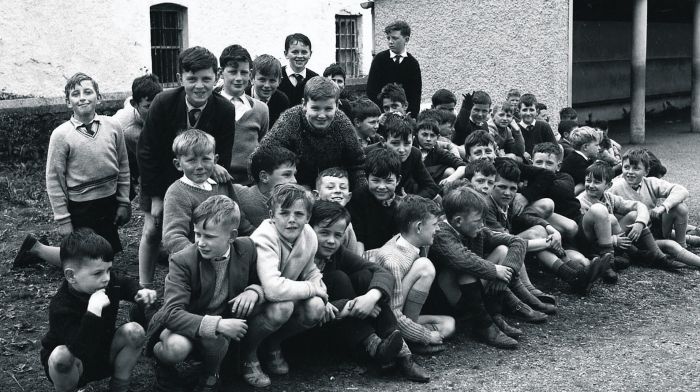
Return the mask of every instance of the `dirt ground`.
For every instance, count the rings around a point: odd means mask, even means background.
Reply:
[[[447,351],[437,356],[417,359],[433,375],[430,384],[415,384],[403,381],[396,373],[380,374],[367,370],[362,364],[340,356],[330,346],[314,347],[288,356],[292,368],[291,375],[273,378],[273,385],[265,390],[284,391],[421,391],[425,390],[486,391],[635,391],[700,390],[700,270],[688,269],[678,274],[633,267],[622,273],[618,285],[597,285],[590,296],[582,299],[567,292],[564,285],[537,271],[531,272],[533,280],[541,288],[558,296],[559,312],[544,325],[520,325],[526,333],[517,351],[498,350],[473,342],[463,332],[449,342]],[[28,231],[47,236],[52,245],[59,242],[44,190],[43,166],[12,165],[0,167],[0,392],[51,391],[39,361],[40,339],[48,328],[47,307],[62,278],[58,270],[51,267],[11,271],[10,266],[19,244]],[[691,222],[700,224],[700,204],[697,197],[700,192],[697,170],[700,135],[684,133],[688,124],[659,124],[649,127],[647,144],[669,169],[666,179],[687,185],[694,198],[690,200]],[[117,257],[114,268],[137,278],[137,251],[143,217],[136,211],[133,219],[121,232],[125,252]],[[153,382],[151,360],[141,359],[132,384],[133,391],[149,391]],[[252,390],[239,381],[226,384],[222,391]],[[86,391],[106,391],[105,382],[89,386]],[[158,270],[158,281],[162,282],[166,269],[161,266]],[[620,141],[628,139],[623,135],[612,135]]]

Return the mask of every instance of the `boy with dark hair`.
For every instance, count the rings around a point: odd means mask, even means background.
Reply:
[[[379,120],[381,113],[380,109],[372,100],[362,97],[352,103],[352,121],[357,138],[363,149],[369,145],[380,142],[384,140],[382,136],[377,134],[379,127]]]
[[[129,322],[115,329],[120,301],[138,302],[148,306],[155,302],[156,292],[149,289],[141,289],[136,281],[119,276],[111,270],[113,255],[110,243],[89,228],[79,228],[66,236],[61,243],[60,252],[61,264],[65,278],[60,288],[51,300],[49,307],[49,330],[41,341],[41,362],[48,378],[56,391],[74,391],[90,382],[110,377],[109,392],[125,392],[129,390],[131,371],[135,367],[141,352],[145,337],[144,329],[135,322]]]
[[[384,114],[385,113],[396,112],[406,115],[408,110],[408,103],[404,89],[399,85],[395,83],[388,83],[382,87],[381,91],[377,96],[377,101]]]
[[[536,105],[537,115],[536,119],[539,120],[549,123],[550,117],[548,111],[547,105],[543,103],[539,102]]]
[[[471,95],[465,93],[463,102],[455,124],[455,132],[452,141],[459,146],[464,144],[465,138],[475,130],[488,130],[487,120],[491,109],[492,100],[487,92],[479,90],[472,93]]]
[[[440,89],[435,92],[431,98],[431,109],[443,110],[453,112],[456,106],[457,100],[455,95],[452,91],[445,89]]]
[[[544,142],[548,142],[557,143],[556,138],[549,124],[536,118],[537,108],[536,110],[537,100],[533,94],[525,94],[521,96],[519,103],[519,109],[520,121],[517,123],[521,130],[525,144],[526,159],[530,159],[534,145]]]
[[[558,131],[560,135],[559,143],[563,149],[563,158],[565,158],[572,153],[574,149],[569,138],[571,133],[578,125],[577,121],[569,120],[562,120],[558,125]]]
[[[346,97],[345,90],[346,73],[343,67],[339,64],[333,63],[324,70],[323,77],[327,78],[333,82],[339,88],[338,108],[345,113],[348,118],[353,118],[351,103]]]
[[[290,107],[289,98],[283,92],[278,89],[282,73],[282,67],[280,62],[274,57],[266,53],[255,58],[252,65],[252,82],[250,86],[246,87],[246,93],[252,97],[261,101],[267,105],[269,113],[269,129],[273,126],[279,117],[281,113]]]
[[[398,83],[404,88],[408,103],[405,111],[415,118],[420,110],[420,103],[422,91],[422,82],[420,66],[417,60],[411,54],[406,51],[406,44],[410,41],[411,31],[410,26],[404,21],[399,20],[388,25],[384,30],[388,43],[389,49],[378,53],[374,57],[371,64],[367,82],[367,96],[371,98],[377,97],[380,91],[389,83]],[[378,97],[377,105],[383,108],[382,99]]]
[[[403,337],[413,346],[412,350],[417,353],[431,354],[444,350],[443,339],[450,337],[455,332],[455,321],[451,316],[433,315],[421,315],[421,310],[426,300],[435,276],[435,268],[428,258],[420,256],[420,248],[433,244],[433,237],[438,228],[439,206],[432,201],[416,195],[408,195],[399,204],[396,211],[396,219],[399,229],[399,234],[395,235],[379,249],[376,255],[376,262],[391,272],[395,280],[394,289],[390,297],[391,306]]]
[[[578,115],[575,109],[574,109],[570,107],[564,107],[566,108],[562,108],[559,112],[560,121],[578,121]]]
[[[250,187],[234,184],[234,189],[236,193],[241,210],[248,219],[253,227],[257,228],[265,219],[269,218],[269,197],[272,190],[279,184],[296,183],[296,155],[287,149],[279,146],[260,146],[251,154],[249,172],[254,185]]]
[[[391,273],[377,264],[368,261],[344,248],[338,238],[345,233],[350,221],[350,215],[340,204],[322,200],[317,200],[314,205],[311,219],[309,223],[315,231],[319,245],[315,258],[316,265],[323,274],[323,280],[327,288],[329,300],[338,311],[339,321],[333,324],[335,337],[342,338],[352,351],[359,349],[371,357],[379,368],[396,361],[404,375],[410,380],[422,382],[428,381],[429,377],[421,367],[413,362],[411,351],[403,340],[397,324],[396,318],[389,304],[389,299],[394,288],[394,278]]]
[[[434,120],[424,120],[419,122],[416,128],[415,141],[420,150],[424,165],[430,174],[435,183],[442,185],[456,180],[463,177],[464,171],[464,161],[450,153],[449,151],[438,146],[438,139],[440,135],[438,125]]]
[[[577,195],[582,192],[584,188],[583,184],[586,176],[586,169],[597,159],[599,152],[599,139],[598,134],[595,129],[588,127],[577,127],[570,134],[569,139],[574,150],[574,152],[562,160],[561,171],[571,175],[576,185],[575,191]]]
[[[312,54],[312,48],[310,39],[305,35],[301,33],[289,34],[285,39],[285,49],[284,54],[288,61],[288,65],[282,66],[282,78],[278,88],[289,98],[290,106],[301,104],[304,96],[304,87],[307,81],[314,77],[319,75],[306,67],[309,60]]]
[[[223,50],[219,58],[220,71],[223,81],[223,87],[219,93],[235,106],[235,115],[236,121],[235,125],[236,139],[231,154],[231,163],[228,169],[235,183],[249,184],[248,167],[248,158],[258,145],[263,136],[267,133],[269,124],[269,108],[260,101],[251,97],[245,93],[245,88],[250,84],[251,76],[252,60],[248,51],[239,45],[230,45]]]
[[[522,160],[525,149],[523,137],[519,127],[512,127],[513,120],[514,108],[507,100],[503,102],[494,104],[491,111],[491,117],[487,123],[489,129],[489,133],[493,136],[496,141],[498,148],[503,151],[504,155],[508,156],[517,160]]]
[[[213,92],[217,77],[218,63],[216,57],[207,49],[198,46],[184,50],[178,58],[179,66],[178,79],[182,86],[158,94],[152,104],[141,135],[139,139],[137,156],[141,173],[141,194],[140,207],[144,212],[144,225],[139,251],[139,279],[141,284],[148,288],[152,284],[162,233],[163,198],[168,187],[181,176],[173,164],[172,144],[177,134],[184,129],[197,128],[213,136],[216,142],[216,152],[219,158],[214,170],[213,178],[218,183],[228,182],[231,178],[226,168],[230,166],[235,130],[235,108],[228,100]]]
[[[438,126],[438,131],[436,143],[437,147],[446,150],[458,158],[461,158],[459,147],[451,142],[451,137],[454,131],[453,127],[456,117],[453,111],[449,111],[437,109],[425,109],[418,114],[417,121],[419,123],[427,120],[431,120],[436,122]]]
[[[319,171],[331,167],[341,167],[349,171],[351,187],[358,187],[366,181],[362,168],[364,161],[364,153],[357,139],[351,121],[337,107],[338,90],[334,83],[318,75],[305,83],[303,105],[289,109],[280,118],[273,128],[261,141],[261,146],[274,145],[285,147],[297,155],[297,179],[300,184],[312,187]]]

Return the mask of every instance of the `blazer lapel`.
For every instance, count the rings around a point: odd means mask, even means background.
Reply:
[[[216,278],[214,270],[210,262],[202,258],[198,251],[198,257],[200,273],[200,281],[201,289],[200,304],[204,307],[208,306],[213,296],[213,292],[215,284],[215,278]]]
[[[243,254],[239,254],[234,242],[231,247],[229,264],[228,268],[229,278],[228,280],[229,284],[228,291],[230,300],[239,294],[247,287],[249,272],[249,266]]]
[[[187,128],[188,121],[187,116],[187,108],[185,100],[186,98],[184,87],[180,87],[181,91],[176,95],[176,102],[173,103],[176,108],[176,113],[173,119],[174,124],[176,124],[177,128],[175,133],[178,134],[183,130]],[[184,126],[180,126],[181,123]]]

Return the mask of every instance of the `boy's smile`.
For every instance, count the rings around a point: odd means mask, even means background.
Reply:
[[[232,65],[228,65],[222,70],[222,75],[224,82],[223,86],[227,93],[235,97],[241,97],[245,92],[245,90],[250,82],[250,66],[248,62],[240,62]]]
[[[225,255],[229,249],[231,243],[235,238],[237,234],[237,230],[232,225],[225,222],[214,222],[205,220],[194,225],[195,244],[197,245],[198,250],[204,259],[211,259]]]
[[[83,80],[80,84],[75,86],[70,92],[68,99],[68,107],[73,109],[75,114],[84,120],[88,119],[92,119],[95,113],[95,109],[98,101],[98,97],[91,80]]]
[[[350,201],[349,180],[346,178],[342,178],[331,176],[323,176],[320,185],[317,191],[319,200],[324,200],[334,202],[344,206]]]
[[[310,48],[306,45],[297,41],[292,42],[288,49],[285,53],[285,57],[288,59],[290,66],[295,73],[302,72],[305,68],[310,58],[311,54]]]
[[[622,171],[622,175],[626,182],[631,186],[635,188],[641,183],[643,178],[648,174],[647,170],[641,162],[634,164],[635,165],[630,164],[629,160],[625,159],[623,162]]]
[[[331,225],[327,225],[328,220],[324,221],[313,227],[317,237],[318,243],[318,247],[317,254],[325,258],[332,256],[339,249],[342,244],[344,234],[348,224],[344,219],[339,219]]]
[[[559,159],[553,154],[549,154],[542,152],[538,152],[534,154],[533,161],[533,166],[543,168],[547,170],[553,172],[558,172],[560,165]]]
[[[279,78],[275,78],[265,75],[258,73],[254,79],[254,85],[256,96],[264,101],[268,101],[273,93],[275,92],[279,84]]]
[[[196,154],[193,152],[178,157],[174,159],[174,163],[177,169],[183,172],[183,173],[188,179],[197,184],[203,184],[213,173],[217,158],[213,151],[205,154]]]
[[[488,114],[490,110],[490,104],[474,104],[471,110],[470,114],[470,118],[474,123],[479,124],[485,122],[487,119]]]
[[[202,69],[195,72],[189,71],[184,71],[181,75],[178,74],[181,83],[185,90],[187,100],[193,107],[200,107],[204,105],[211,95],[216,82],[216,74],[212,68],[208,68],[206,69]]]
[[[337,108],[337,101],[331,98],[318,100],[308,99],[308,101],[304,100],[303,109],[306,118],[310,125],[317,130],[326,130],[331,124],[335,116]]]
[[[496,156],[495,150],[495,146],[491,145],[478,145],[470,147],[469,152],[468,160],[471,161],[479,159],[487,159],[492,162],[495,160]]]
[[[375,176],[371,174],[368,177],[368,190],[379,202],[391,200],[394,197],[396,188],[398,184],[398,180],[394,174],[392,174],[387,178],[383,178]]]
[[[303,200],[299,199],[294,201],[292,205],[288,208],[281,208],[281,206],[275,206],[274,213],[272,217],[272,221],[281,237],[285,239],[287,242],[294,243],[301,233],[304,227],[304,225],[308,223],[310,217]]]
[[[412,147],[412,142],[410,137],[408,141],[402,140],[401,138],[388,135],[387,136],[386,144],[390,150],[395,151],[399,156],[402,163],[406,161],[410,154]]]
[[[498,110],[497,112],[493,114],[493,119],[495,124],[500,128],[504,128],[508,126],[512,121],[513,117],[511,113],[508,113],[502,110]]]
[[[601,200],[603,197],[605,191],[609,186],[609,184],[602,180],[593,178],[593,174],[588,174],[585,179],[584,183],[586,192],[589,197],[596,200]]]
[[[364,137],[370,137],[376,134],[379,127],[379,117],[368,117],[363,120],[357,124],[356,128],[359,134]]]
[[[521,105],[519,112],[520,112],[520,116],[523,122],[527,124],[531,124],[531,123],[535,122],[536,114],[536,109],[535,105]]]

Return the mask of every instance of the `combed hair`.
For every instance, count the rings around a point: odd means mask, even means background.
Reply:
[[[416,134],[421,130],[428,130],[432,131],[435,135],[439,135],[439,126],[438,122],[432,119],[424,119],[426,120],[419,121],[416,127]]]
[[[568,120],[572,120],[575,121],[578,119],[578,115],[576,111],[576,110],[571,107],[567,107],[563,108],[559,111],[560,121]]]
[[[534,154],[538,153],[553,154],[560,161],[562,156],[562,151],[559,145],[554,143],[548,142],[543,142],[545,143],[540,143],[534,146],[532,155],[534,158]]]
[[[446,104],[455,103],[456,105],[457,100],[455,94],[449,90],[445,89],[439,89],[432,95],[431,100],[433,106],[437,106],[442,104]]]
[[[246,62],[248,63],[249,67],[253,67],[253,63],[252,59],[248,50],[238,44],[234,44],[227,47],[223,50],[219,58],[219,65],[222,69],[228,66],[238,66],[238,64]]]
[[[98,83],[91,77],[82,72],[78,72],[71,76],[67,81],[64,88],[66,99],[68,99],[71,91],[79,85],[84,81],[88,81],[92,82],[95,92],[98,98],[100,97]]]
[[[192,128],[185,131],[176,136],[173,142],[172,149],[175,157],[185,156],[192,152],[196,156],[200,156],[215,152],[215,140],[213,136],[201,130]]]
[[[318,200],[314,202],[309,223],[312,226],[328,227],[334,224],[340,220],[344,220],[347,226],[351,220],[349,212],[344,207],[337,203],[323,200]]]
[[[399,155],[395,151],[384,148],[372,148],[367,151],[364,170],[365,170],[367,176],[372,175],[381,178],[388,178],[392,174],[396,176],[397,181],[401,175],[401,161]]]
[[[381,114],[381,110],[378,105],[371,100],[365,97],[362,97],[352,102],[351,107],[353,118],[353,120],[361,122],[370,117],[379,117]]]
[[[62,241],[60,247],[60,257],[62,269],[70,265],[77,265],[79,269],[85,260],[100,259],[105,262],[113,262],[113,250],[109,242],[89,228],[84,227],[76,229],[65,237]]]
[[[519,103],[520,107],[525,106],[535,106],[535,108],[537,104],[537,100],[535,96],[535,95],[527,93],[528,94],[524,94],[520,97],[520,101]]]
[[[323,170],[319,173],[316,179],[316,189],[318,189],[321,183],[323,177],[345,178],[349,180],[349,176],[348,171],[340,167],[332,167]]]
[[[441,115],[442,115],[442,121],[440,121],[440,125],[447,123],[451,124],[452,126],[455,122],[457,117],[455,113],[452,111],[443,110],[439,110]]]
[[[382,136],[387,140],[390,136],[392,137],[399,138],[405,142],[409,142],[413,136],[416,124],[412,118],[396,112],[386,113]]]
[[[518,183],[520,179],[521,172],[519,168],[517,163],[513,160],[508,158],[500,159],[495,161],[495,166],[498,178],[499,178]]]
[[[216,75],[218,68],[218,62],[216,56],[206,48],[200,46],[196,46],[184,50],[178,57],[179,73],[188,72],[197,72],[206,69],[212,69]]]
[[[558,130],[559,134],[563,136],[566,135],[570,135],[571,131],[577,127],[578,125],[577,121],[571,120],[562,120],[558,125]]]
[[[569,135],[569,139],[574,149],[579,150],[584,145],[596,141],[600,141],[599,132],[593,128],[586,126],[582,126],[574,129]]]
[[[381,102],[386,98],[391,100],[393,102],[400,102],[405,105],[407,105],[407,98],[404,89],[399,84],[395,83],[388,83],[383,87],[378,95],[378,101]]]
[[[249,174],[256,184],[260,182],[260,172],[264,171],[269,174],[284,164],[296,164],[297,157],[293,152],[283,147],[274,145],[258,146],[250,156]]]
[[[407,22],[402,20],[398,20],[393,22],[386,26],[384,30],[385,34],[389,34],[393,31],[400,31],[401,35],[408,38],[411,34],[411,29]]]
[[[486,159],[480,159],[472,161],[466,163],[465,169],[464,178],[470,180],[471,180],[476,173],[480,173],[485,176],[497,175],[496,167],[494,165],[490,160]]]
[[[443,195],[445,195],[453,190],[463,187],[466,187],[473,188],[473,186],[470,181],[466,178],[461,178],[443,185]]]
[[[275,78],[280,79],[282,75],[282,66],[279,60],[273,56],[266,54],[258,55],[253,62],[253,66],[252,73],[254,77],[257,74],[261,74],[266,76]]]
[[[472,98],[473,104],[480,104],[491,105],[492,101],[490,96],[487,92],[480,90],[473,92],[473,96]]]
[[[446,112],[438,109],[430,109],[425,109],[420,112],[417,117],[417,121],[420,122],[427,120],[435,120],[438,124],[442,123],[443,116],[442,112]]]
[[[224,195],[215,195],[209,197],[195,208],[193,213],[192,220],[195,225],[202,223],[202,227],[206,229],[207,225],[211,223],[216,224],[225,224],[234,228],[238,228],[241,216],[239,206],[230,198]]]
[[[536,109],[538,113],[542,110],[548,110],[547,105],[543,103],[539,102],[536,105]]]
[[[434,216],[435,217],[439,216],[441,212],[438,204],[431,200],[417,195],[409,194],[402,199],[398,204],[396,209],[395,218],[401,233],[407,233],[410,229],[411,224],[415,222],[422,222]]]
[[[307,81],[304,87],[304,93],[303,95],[305,103],[312,99],[313,101],[330,99],[337,100],[339,95],[339,89],[335,83],[321,76],[315,76]]]
[[[513,89],[508,90],[506,99],[509,99],[513,97],[517,97],[519,98],[521,97],[521,93],[519,89],[517,89],[513,88]]]
[[[140,103],[143,98],[145,98],[150,101],[154,99],[157,94],[163,91],[163,89],[159,82],[158,76],[153,74],[147,74],[134,79],[132,83],[132,98],[136,104]]]
[[[443,211],[448,220],[459,214],[468,214],[472,212],[483,214],[487,207],[486,201],[482,194],[471,187],[460,187],[445,193],[442,200]]]
[[[285,39],[285,54],[289,50],[290,46],[296,42],[309,47],[309,51],[311,51],[312,47],[310,39],[305,35],[301,33],[294,33],[289,35]]]
[[[274,187],[271,193],[268,203],[269,209],[274,212],[277,207],[284,209],[288,209],[298,200],[302,200],[307,213],[311,214],[313,203],[314,205],[314,198],[311,192],[301,185],[290,183],[283,184],[279,184]]]
[[[484,130],[476,130],[467,136],[464,143],[465,147],[466,154],[468,155],[471,148],[475,146],[490,146],[496,148],[496,144],[495,140],[491,134]]]
[[[498,102],[493,105],[492,108],[492,113],[496,113],[501,110],[506,113],[508,113],[513,114],[515,110],[514,106],[509,102],[507,101],[501,101],[503,102]]]
[[[613,168],[605,161],[597,160],[586,169],[586,176],[590,175],[596,180],[602,181],[606,183],[610,183],[615,176]]]
[[[641,163],[648,171],[650,168],[650,156],[647,149],[642,148],[631,148],[622,155],[622,159],[623,163],[626,159],[631,165],[636,165]]]
[[[343,79],[346,79],[346,73],[344,67],[337,63],[333,63],[326,68],[323,73],[323,77],[330,77],[334,76],[339,75],[343,77]]]

